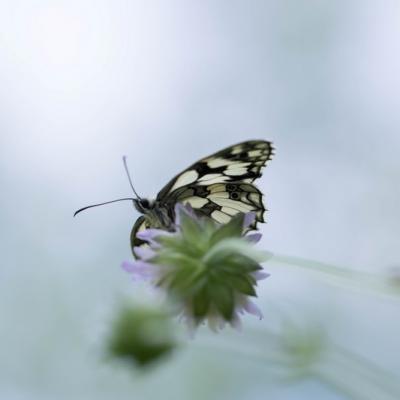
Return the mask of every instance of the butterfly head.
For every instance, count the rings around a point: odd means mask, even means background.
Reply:
[[[154,207],[154,201],[147,199],[143,198],[139,198],[137,199],[133,199],[134,206],[137,211],[143,214],[145,214]]]

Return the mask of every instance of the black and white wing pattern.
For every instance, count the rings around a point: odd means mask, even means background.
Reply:
[[[189,204],[198,214],[208,216],[220,223],[226,223],[236,214],[241,212],[246,213],[252,211],[256,213],[256,219],[250,229],[257,229],[257,222],[264,222],[263,216],[265,209],[262,199],[262,194],[257,187],[253,184],[254,180],[260,177],[262,169],[274,154],[272,145],[269,141],[254,140],[244,142],[234,145],[202,159],[195,163],[172,179],[158,194],[156,201],[173,211],[176,203]]]
[[[144,230],[152,227],[150,225],[144,216],[140,216],[136,221],[131,231],[130,239],[131,247],[132,250],[135,257],[136,257],[136,255],[134,251],[134,248],[145,245],[147,243],[146,242],[136,237],[137,233],[144,231]]]

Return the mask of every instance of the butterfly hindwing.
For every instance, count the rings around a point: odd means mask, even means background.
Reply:
[[[203,187],[193,187],[182,193],[182,197],[177,199],[178,201],[189,205],[200,214],[208,216],[220,223],[227,223],[235,214],[242,213],[255,212],[256,216],[255,221],[250,228],[256,229],[256,222],[264,222],[263,215],[265,209],[262,200],[262,193],[252,184],[240,182],[234,182],[230,183],[218,183]]]
[[[131,247],[132,250],[136,247],[146,244],[146,242],[136,237],[137,233],[149,228],[150,227],[144,216],[140,216],[136,221],[132,229],[130,237]]]

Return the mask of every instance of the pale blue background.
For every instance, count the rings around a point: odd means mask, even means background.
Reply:
[[[128,237],[137,214],[127,202],[93,210],[73,220],[72,211],[82,206],[131,194],[120,158],[126,153],[137,190],[144,195],[154,195],[168,179],[197,159],[236,142],[257,137],[275,141],[276,153],[259,185],[267,195],[268,224],[264,226],[262,247],[274,252],[313,258],[366,271],[384,272],[399,265],[400,170],[399,97],[400,44],[399,1],[390,1],[44,1],[4,1],[0,1],[0,126],[1,242],[0,299],[0,399],[131,399],[135,398],[214,399],[340,399],[339,395],[311,380],[290,386],[268,383],[262,366],[189,347],[148,375],[111,367],[100,359],[97,345],[111,305],[123,294],[137,290],[118,266],[130,255]],[[295,274],[274,270],[273,277],[261,284],[259,303],[267,317],[259,324],[268,325],[269,305],[289,302],[299,317],[316,316],[326,323],[334,339],[391,369],[399,369],[399,302],[330,288]]]

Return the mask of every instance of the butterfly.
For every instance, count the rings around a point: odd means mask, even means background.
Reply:
[[[271,142],[260,140],[252,140],[236,144],[199,160],[174,177],[168,184],[163,187],[154,200],[143,198],[137,195],[132,183],[124,157],[124,165],[132,188],[137,198],[125,198],[85,207],[76,211],[74,215],[88,208],[123,200],[132,200],[136,210],[142,214],[135,223],[131,232],[130,239],[132,251],[135,256],[134,248],[146,243],[137,237],[137,233],[150,228],[174,230],[175,206],[178,202],[190,206],[198,215],[208,217],[221,224],[227,223],[237,213],[255,212],[255,219],[248,229],[252,230],[257,229],[257,224],[264,221],[264,214],[266,210],[262,199],[263,195],[253,182],[261,176],[262,169],[275,153]]]

